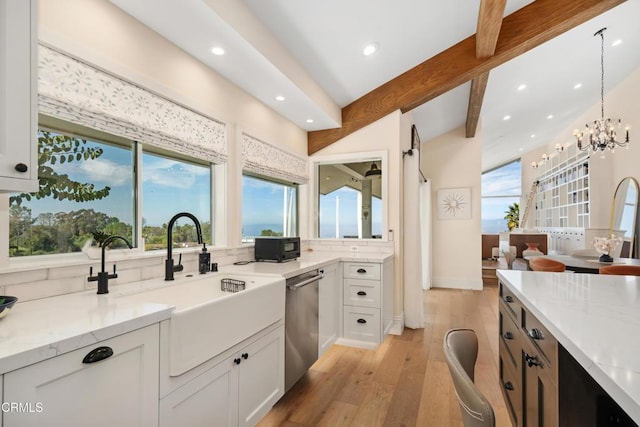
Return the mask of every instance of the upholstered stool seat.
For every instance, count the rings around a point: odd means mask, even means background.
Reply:
[[[611,265],[607,266],[599,267],[599,274],[614,275],[623,275],[636,276],[640,276],[640,266],[622,265]]]
[[[567,269],[564,263],[550,259],[542,257],[534,257],[529,260],[529,267],[534,271],[559,272],[563,272]]]

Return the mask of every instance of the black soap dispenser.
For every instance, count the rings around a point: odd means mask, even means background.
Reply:
[[[200,274],[204,274],[210,271],[210,266],[211,254],[207,251],[206,244],[207,243],[203,243],[203,247],[201,252],[199,255],[199,272]]]

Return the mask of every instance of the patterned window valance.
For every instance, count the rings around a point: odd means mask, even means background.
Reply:
[[[224,162],[227,157],[226,130],[225,124],[204,116],[126,81],[113,76],[73,58],[40,44],[38,52],[38,87],[39,109],[41,113],[69,121],[113,134],[216,163]]]
[[[288,181],[299,184],[308,183],[307,161],[303,159],[242,132],[241,136],[242,140],[242,155],[243,169],[258,174]]]

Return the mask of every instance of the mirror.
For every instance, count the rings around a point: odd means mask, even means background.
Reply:
[[[624,232],[623,239],[623,244],[620,257],[627,258],[638,258],[638,200],[639,188],[638,183],[633,177],[625,177],[618,185],[614,194],[611,212],[610,232],[620,231]]]
[[[317,203],[318,211],[317,234],[318,238],[358,239],[379,239],[386,238],[386,231],[383,204],[385,183],[383,157],[360,157],[360,161],[351,161],[347,160],[328,162],[318,162],[317,167]]]

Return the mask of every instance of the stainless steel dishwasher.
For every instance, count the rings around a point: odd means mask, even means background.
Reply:
[[[289,390],[307,371],[318,358],[318,309],[319,281],[323,276],[323,270],[313,270],[286,280],[285,337],[285,392]]]

